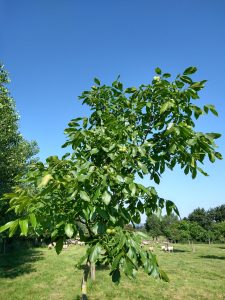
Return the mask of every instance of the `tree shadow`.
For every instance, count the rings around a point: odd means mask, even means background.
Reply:
[[[4,255],[0,255],[0,278],[14,278],[21,275],[33,272],[37,271],[36,270],[33,264],[36,261],[44,259],[43,257],[43,253],[42,252],[35,249],[18,249],[17,251],[15,250],[8,253]]]
[[[110,266],[109,265],[97,264],[95,266],[96,271],[99,271],[110,270]],[[84,270],[86,266],[84,265],[79,266],[75,265],[74,267],[77,269],[82,270]]]
[[[96,265],[96,271],[110,270],[110,266],[109,265],[97,264]]]
[[[72,299],[75,300],[81,300],[81,296],[79,295],[77,295],[76,298]],[[83,296],[82,300],[89,300],[89,297],[85,296]]]
[[[221,246],[217,248],[221,249],[224,249],[225,251],[225,246]]]
[[[191,252],[187,250],[186,250],[174,249],[173,251],[174,253],[178,253]]]
[[[214,259],[225,260],[225,256],[221,256],[211,255],[207,255],[205,256],[200,256],[201,258],[210,259]]]

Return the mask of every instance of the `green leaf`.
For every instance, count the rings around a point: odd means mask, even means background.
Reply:
[[[20,227],[21,231],[24,236],[27,236],[28,228],[28,220],[26,219],[20,219],[19,222]]]
[[[125,93],[133,93],[137,91],[138,90],[134,87],[130,87],[132,88],[127,88],[125,91]]]
[[[16,232],[17,228],[19,224],[19,220],[15,220],[11,226],[10,225],[9,232],[9,237],[12,237]]]
[[[138,166],[140,167],[144,174],[147,174],[148,172],[148,170],[145,164],[144,164],[139,161],[138,162]]]
[[[217,158],[221,160],[222,158],[223,160],[222,154],[218,152],[216,152],[214,153]]]
[[[211,132],[213,133],[207,133],[206,135],[213,139],[217,139],[221,137],[221,134],[217,133],[215,133]]]
[[[189,75],[195,73],[197,70],[197,68],[192,66],[190,67],[189,67],[186,69],[185,70],[183,73],[185,75]]]
[[[122,176],[120,175],[116,175],[116,179],[120,182],[123,182],[124,180]]]
[[[192,79],[187,76],[181,76],[180,79],[184,82],[190,84],[192,84],[193,83]]]
[[[156,69],[155,67],[155,72],[159,75],[161,75],[162,72],[160,68],[158,66]]]
[[[98,78],[94,78],[94,82],[98,85],[100,85],[100,80]]]
[[[102,250],[100,245],[98,244],[95,245],[95,246],[91,248],[90,253],[90,254],[89,258],[91,263],[94,263],[98,260],[101,253],[101,249]]]
[[[187,175],[189,172],[189,166],[187,165],[184,170],[184,173]]]
[[[206,114],[208,113],[209,109],[206,104],[205,106],[204,104],[204,110]]]
[[[154,181],[158,184],[160,183],[160,179],[157,173],[154,173],[153,177]]]
[[[61,237],[60,239],[56,241],[56,244],[55,249],[57,254],[59,255],[61,252],[63,248],[63,240]]]
[[[99,152],[100,151],[96,148],[93,148],[90,152],[90,154],[95,154]]]
[[[99,208],[97,208],[97,211],[101,217],[105,220],[108,220],[109,217],[106,211]]]
[[[164,78],[168,78],[171,77],[171,74],[169,73],[165,73],[162,75]]]
[[[36,218],[34,214],[33,213],[29,215],[30,219],[30,222],[33,228],[35,229],[37,224]]]
[[[88,124],[88,118],[84,117],[86,118],[83,118],[83,126],[86,130],[86,128]]]
[[[124,254],[120,252],[115,258],[113,261],[111,268],[113,270],[117,269],[120,263],[121,259],[121,258],[123,255]],[[119,249],[121,249],[120,247]]]
[[[112,272],[112,281],[117,284],[119,284],[121,275],[120,276],[120,271],[118,268],[116,269]]]
[[[106,227],[105,220],[104,222],[100,222],[96,223],[94,227],[93,226],[92,230],[96,235],[99,234],[101,235],[105,233],[106,231]]]
[[[218,113],[213,105],[209,105],[211,106],[209,108],[212,113],[216,116],[218,116]]]
[[[97,200],[101,193],[101,191],[99,187],[95,192],[92,200],[94,201]]]
[[[80,193],[79,193],[82,200],[87,201],[85,202],[90,202],[90,198],[86,192],[84,191],[80,191]]]
[[[69,224],[71,223],[65,225],[65,233],[70,239],[72,237],[74,232],[74,228],[73,224]]]
[[[185,84],[183,82],[176,80],[175,82],[177,87],[181,89]]]
[[[144,147],[139,146],[138,149],[138,150],[142,157],[145,157],[146,155],[146,149],[145,151]]]
[[[111,199],[111,195],[106,191],[105,191],[102,196],[102,201],[107,205],[110,203]]]
[[[200,81],[202,82],[197,82],[193,83],[190,87],[192,88],[190,89],[196,90],[197,90],[197,91],[202,89],[204,86],[205,81]]]
[[[160,114],[164,113],[164,112],[173,107],[174,107],[174,103],[170,101],[169,101],[165,103],[161,106],[160,110]]]
[[[129,188],[131,191],[131,195],[134,196],[135,196],[136,192],[136,187],[135,182],[134,184],[133,182],[129,184]]]
[[[41,188],[41,187],[45,187],[48,183],[49,181],[53,179],[52,175],[50,174],[46,174],[42,179],[38,187]]]
[[[159,270],[159,273],[160,277],[163,281],[168,282],[170,281],[168,276],[163,270]]]
[[[204,170],[199,167],[197,167],[197,170],[205,176],[209,176]]]
[[[11,221],[0,227],[0,233],[8,229],[14,225],[16,224],[14,223],[18,223],[18,220],[14,220],[16,221]]]
[[[193,167],[191,171],[192,173],[192,179],[194,179],[197,175],[196,169],[194,168]]]
[[[170,215],[174,207],[175,206],[173,202],[169,200],[167,200],[166,203],[166,209],[167,215]]]
[[[58,235],[58,231],[56,228],[51,234],[51,238],[54,240]]]

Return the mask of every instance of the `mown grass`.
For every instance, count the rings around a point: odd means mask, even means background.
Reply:
[[[97,300],[101,299],[114,300],[148,300],[152,299],[156,300],[165,299],[187,300],[192,299],[210,299],[214,300],[225,299],[225,245],[201,245],[195,245],[195,252],[193,254],[189,245],[175,245],[175,253],[164,253],[159,248],[154,250],[158,257],[159,262],[162,268],[166,271],[170,278],[170,283],[166,283],[149,277],[142,272],[138,273],[137,280],[133,280],[123,277],[119,286],[115,286],[108,275],[109,270],[105,269],[97,270],[95,283],[89,281],[89,300]],[[75,266],[85,249],[79,246],[71,246],[65,250],[58,256],[54,251],[43,248],[16,251],[4,256],[0,255],[0,299],[3,300],[57,300],[75,300],[79,299],[80,286],[82,270],[77,270]]]

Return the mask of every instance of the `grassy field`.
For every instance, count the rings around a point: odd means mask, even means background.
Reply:
[[[175,253],[164,253],[159,249],[155,249],[161,267],[166,271],[170,278],[170,283],[166,283],[149,277],[140,271],[136,281],[123,277],[120,286],[115,286],[108,275],[109,270],[97,270],[95,283],[89,283],[89,300],[105,299],[122,300],[137,300],[180,299],[184,300],[193,299],[210,299],[214,300],[225,299],[225,245],[196,245],[195,253],[192,253],[189,245],[175,245]],[[82,271],[75,268],[75,265],[84,251],[84,248],[79,246],[71,246],[57,257],[55,251],[42,248],[19,251],[4,256],[0,255],[0,299],[3,300],[68,300],[75,300],[79,299],[80,284]]]

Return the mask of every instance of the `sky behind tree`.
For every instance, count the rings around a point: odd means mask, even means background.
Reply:
[[[208,79],[207,85],[201,93],[200,105],[214,103],[219,113],[219,118],[205,115],[197,123],[197,130],[207,132],[219,132],[224,135],[218,140],[219,150],[224,156],[225,150],[224,136],[225,132],[225,37],[225,2],[221,0],[210,1],[196,0],[182,1],[174,0],[168,1],[164,0],[154,1],[146,0],[132,1],[124,0],[104,1],[40,0],[36,1],[22,0],[0,0],[0,39],[1,43],[0,60],[10,73],[11,83],[8,87],[15,101],[21,118],[20,129],[25,138],[37,140],[40,148],[39,158],[43,160],[50,155],[61,155],[66,151],[60,148],[65,141],[63,132],[71,118],[87,115],[91,112],[76,99],[83,91],[89,89],[93,84],[93,78],[98,77],[102,83],[110,84],[120,74],[124,86],[137,86],[143,83],[151,83],[155,67],[160,67],[163,71],[176,75],[189,66],[195,66],[199,69],[194,78],[198,80]],[[177,168],[173,172],[167,171],[157,189],[160,195],[175,202],[183,216],[187,216],[193,209],[199,206],[207,209],[225,203],[225,192],[223,186],[225,179],[225,161],[218,161],[214,164],[205,163],[205,169],[211,175],[207,177],[200,175],[194,181]],[[146,178],[144,184],[155,185]]]

